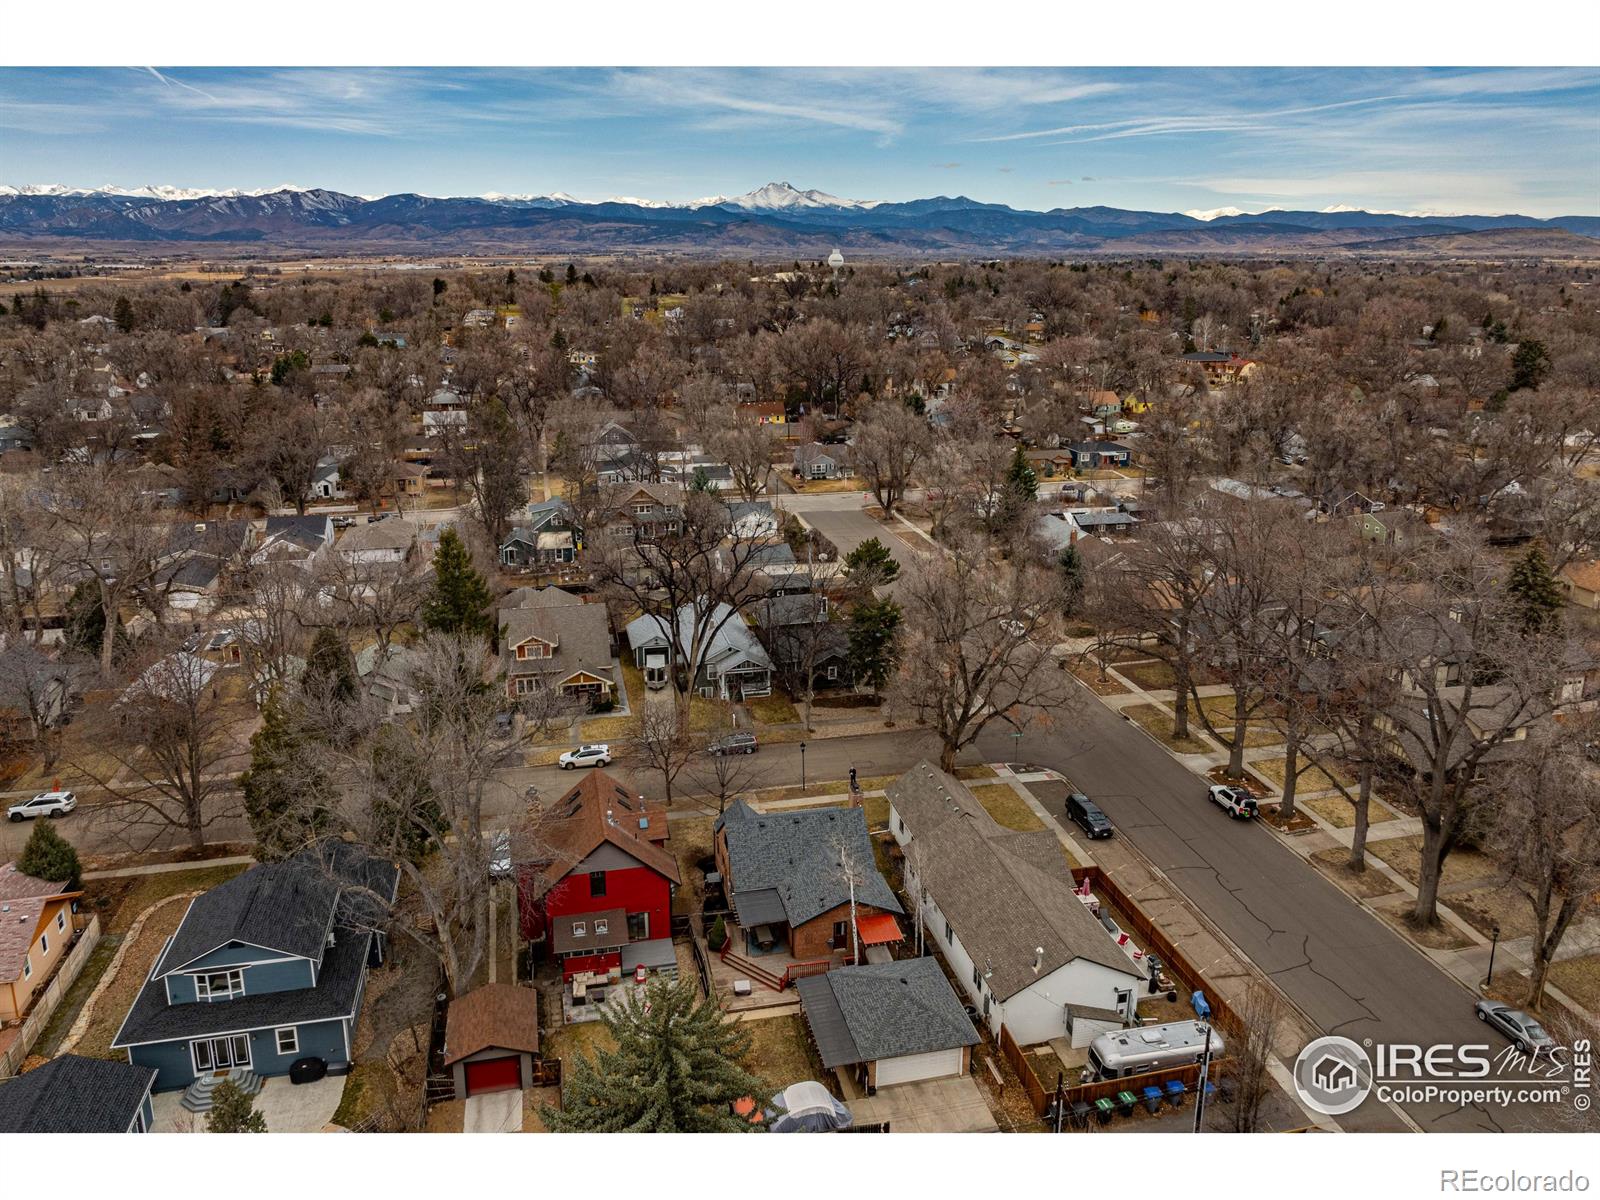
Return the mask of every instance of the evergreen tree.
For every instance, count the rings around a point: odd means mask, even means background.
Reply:
[[[1538,388],[1550,370],[1550,359],[1546,346],[1541,341],[1529,339],[1520,342],[1512,358],[1512,374],[1508,390],[1514,391]]]
[[[1563,596],[1562,589],[1550,568],[1541,546],[1536,542],[1514,565],[1507,585],[1523,632],[1529,634],[1553,631],[1559,625]]]
[[[124,333],[130,332],[133,328],[135,321],[134,311],[131,303],[126,295],[119,295],[113,307],[113,318],[120,331]]]
[[[92,581],[86,580],[76,585],[67,600],[65,607],[65,619],[64,640],[69,647],[82,653],[97,656],[103,640],[105,625],[105,614],[96,585]]]
[[[851,550],[844,560],[846,581],[853,587],[870,588],[890,583],[898,577],[900,567],[887,547],[876,537],[870,537]]]
[[[320,699],[327,697],[342,703],[350,703],[356,698],[358,691],[358,678],[354,661],[347,644],[335,629],[325,626],[317,631],[307,656],[305,668],[301,678],[302,694]]]
[[[704,465],[697,465],[691,478],[688,490],[693,493],[712,495],[714,491],[709,473]]]
[[[247,816],[257,845],[255,855],[260,862],[283,859],[328,830],[331,810],[321,800],[330,784],[318,761],[319,748],[300,723],[293,700],[286,700],[275,686],[262,707],[262,725],[251,738],[251,763],[239,780]]]
[[[254,1109],[254,1097],[231,1080],[225,1080],[214,1088],[212,1095],[213,1106],[206,1115],[206,1128],[208,1133],[268,1133],[264,1115]]]
[[[579,277],[576,268],[574,264],[569,262],[565,275],[565,281],[568,286],[574,285],[579,282]]]
[[[848,631],[849,656],[854,677],[858,684],[867,684],[875,698],[881,693],[897,666],[899,654],[898,635],[902,614],[900,607],[889,599],[876,599],[857,604],[851,614]]]
[[[667,1132],[682,1133],[747,1132],[753,1128],[747,1119],[734,1114],[731,1107],[745,1096],[764,1107],[772,1095],[766,1084],[743,1065],[753,1040],[745,1024],[731,1021],[716,1003],[702,997],[692,982],[657,980],[641,992],[631,991],[623,1001],[602,1007],[601,1018],[617,1043],[614,1050],[599,1049],[594,1057],[574,1056],[564,1087],[563,1107],[542,1109],[544,1123],[554,1132]]]
[[[1012,461],[1008,468],[1006,478],[1006,489],[1019,503],[1030,503],[1036,500],[1038,491],[1036,471],[1028,464],[1020,442],[1016,447]]]
[[[1086,579],[1085,566],[1081,555],[1076,546],[1068,543],[1061,551],[1057,560],[1057,566],[1062,576],[1064,584],[1064,597],[1063,610],[1065,615],[1070,616],[1075,613],[1081,601]]]
[[[469,551],[453,528],[447,527],[441,534],[434,560],[434,584],[422,611],[422,624],[428,629],[446,633],[490,637],[493,632],[493,621],[488,611],[492,596],[485,578],[473,567]]]
[[[66,881],[66,890],[77,890],[81,881],[81,866],[75,850],[56,830],[54,824],[47,820],[38,820],[15,864],[17,871],[34,878],[50,882]]]

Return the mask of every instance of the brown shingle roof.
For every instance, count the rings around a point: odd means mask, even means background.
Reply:
[[[553,803],[549,812],[553,818],[542,836],[553,852],[552,861],[542,869],[537,891],[542,896],[604,842],[613,845],[676,884],[681,882],[676,857],[650,838],[664,840],[667,828],[665,811],[648,807],[640,796],[631,794],[601,769],[591,769],[578,784]],[[640,829],[641,818],[649,823],[646,828]]]
[[[537,1054],[539,1050],[538,997],[535,990],[509,984],[489,983],[452,1001],[448,1011],[445,1050],[445,1066],[486,1049],[502,1049]]]

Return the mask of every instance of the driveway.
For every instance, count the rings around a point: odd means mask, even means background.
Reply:
[[[319,1133],[330,1123],[343,1095],[346,1076],[327,1076],[313,1083],[293,1085],[285,1075],[266,1079],[263,1088],[255,1097],[255,1109],[265,1116],[268,1133]],[[192,1113],[180,1106],[181,1091],[156,1093],[152,1098],[153,1132],[205,1132],[205,1114]]]
[[[521,1131],[523,1118],[523,1092],[519,1089],[470,1096],[464,1103],[463,1133],[508,1133]]]
[[[856,1125],[889,1122],[891,1133],[997,1132],[998,1127],[975,1079],[970,1074],[891,1086],[880,1090],[875,1096],[858,1098],[847,1102]]]

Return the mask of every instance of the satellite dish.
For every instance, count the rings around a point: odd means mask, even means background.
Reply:
[[[840,250],[835,248],[829,256],[827,262],[832,269],[837,270],[843,266],[844,262],[844,258]]]

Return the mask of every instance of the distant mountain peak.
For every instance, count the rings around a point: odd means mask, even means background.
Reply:
[[[882,202],[845,199],[815,190],[799,190],[788,181],[772,182],[738,197],[716,196],[694,201],[685,206],[692,209],[708,207],[729,207],[760,211],[778,211],[800,208],[872,209]]]

